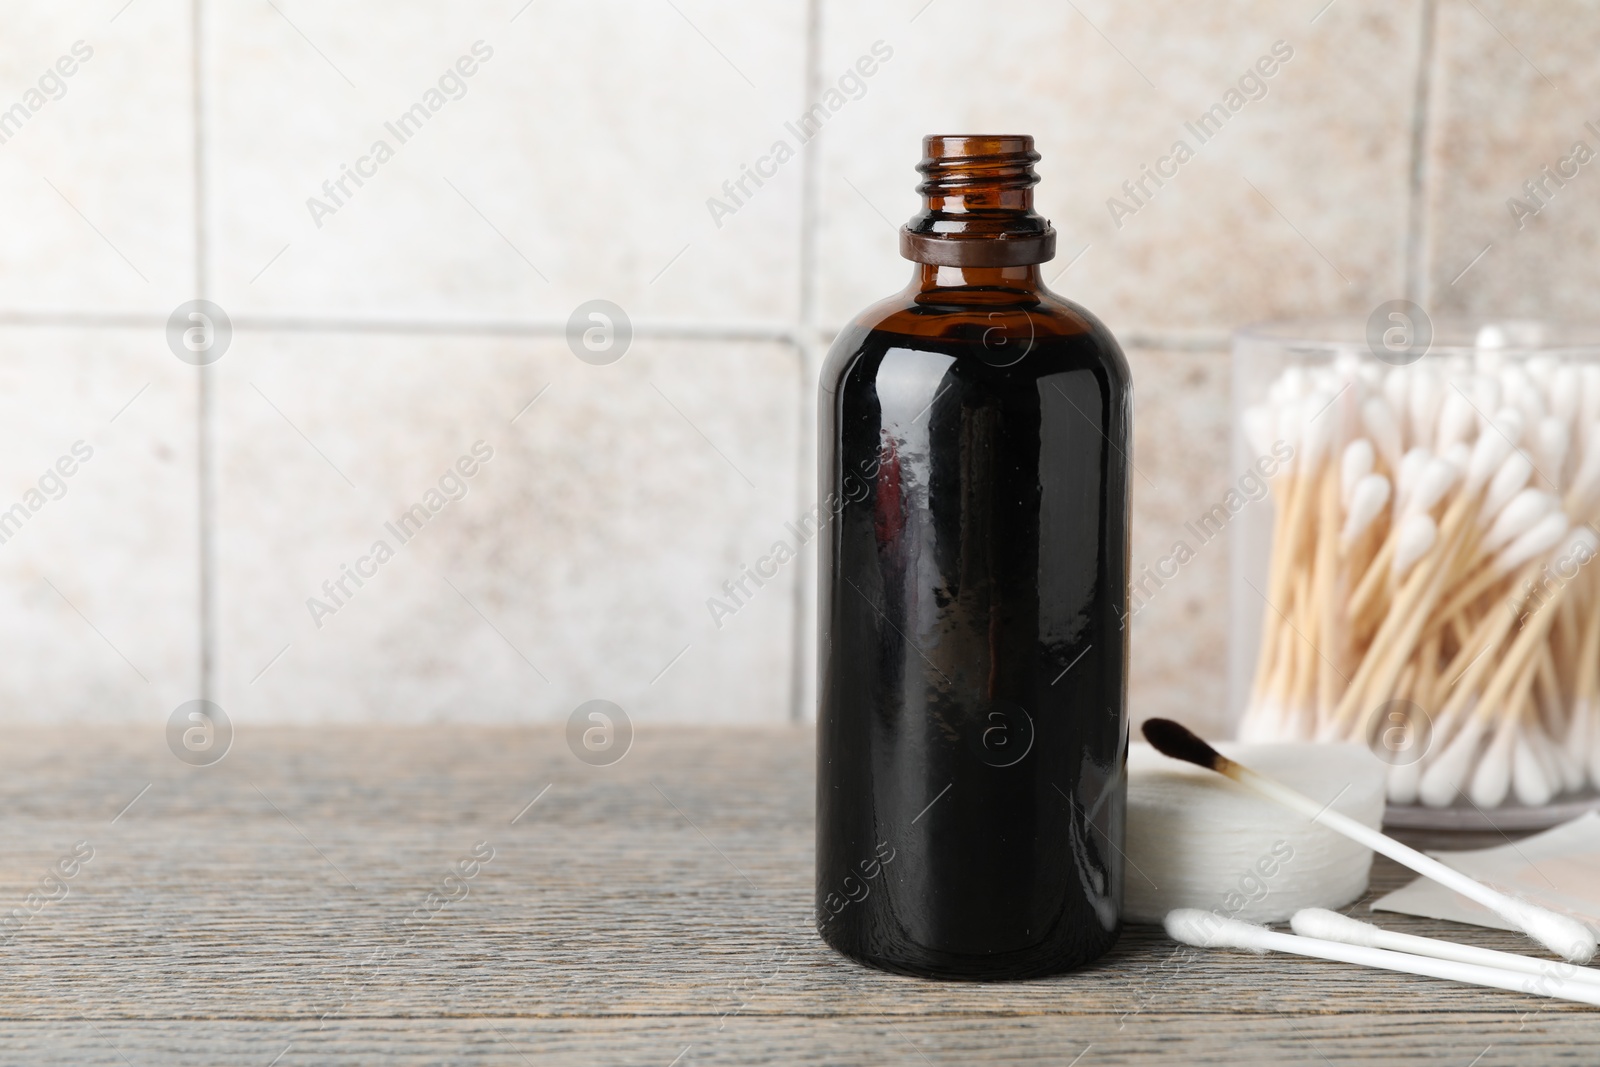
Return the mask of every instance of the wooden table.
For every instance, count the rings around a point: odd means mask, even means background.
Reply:
[[[1318,962],[1179,949],[1154,928],[1131,928],[1103,963],[1072,976],[1015,984],[951,984],[896,977],[858,967],[823,947],[811,928],[813,750],[809,729],[642,728],[628,757],[608,768],[579,763],[558,728],[242,728],[230,754],[212,768],[186,767],[168,751],[159,725],[137,731],[68,724],[46,731],[9,731],[0,756],[0,904],[25,910],[3,952],[0,1064],[359,1064],[1053,1064],[1418,1063],[1468,1065],[1600,1063],[1600,1012],[1528,997]],[[1394,928],[1445,934],[1444,924],[1385,916]],[[1398,886],[1406,875],[1380,859],[1374,890]],[[1487,930],[1470,935],[1485,946],[1515,948],[1519,939]],[[40,887],[62,859],[77,873]],[[34,890],[58,898],[30,911],[23,903]]]

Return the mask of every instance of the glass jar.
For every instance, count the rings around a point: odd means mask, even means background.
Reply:
[[[1508,321],[1432,323],[1417,305],[1396,301],[1368,319],[1265,324],[1240,330],[1234,338],[1233,463],[1241,489],[1201,519],[1200,529],[1231,529],[1230,698],[1242,740],[1362,741],[1388,764],[1388,824],[1401,826],[1530,828],[1553,824],[1600,804],[1600,567],[1589,566],[1600,540],[1600,326]],[[1257,486],[1270,497],[1271,507],[1247,506]]]

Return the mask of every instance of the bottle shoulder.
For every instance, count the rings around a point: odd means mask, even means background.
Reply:
[[[1048,291],[1026,295],[962,291],[950,294],[904,290],[874,304],[860,313],[836,336],[822,367],[821,387],[830,394],[860,360],[893,348],[928,351],[957,359],[970,358],[1001,366],[1014,354],[1037,354],[1036,363],[1053,363],[1069,354],[1075,365],[1098,364],[1110,382],[1127,387],[1132,379],[1126,359],[1111,332],[1088,309]]]

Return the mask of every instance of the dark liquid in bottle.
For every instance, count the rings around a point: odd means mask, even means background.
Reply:
[[[936,284],[941,268],[928,267],[921,288],[869,311],[838,339],[822,375],[820,489],[831,518],[821,544],[817,921],[824,938],[843,953],[883,969],[950,979],[1019,978],[1068,970],[1103,955],[1120,933],[1124,793],[1129,391],[1127,367],[1112,337],[1089,314],[1041,290],[1034,268],[960,272],[961,285]]]

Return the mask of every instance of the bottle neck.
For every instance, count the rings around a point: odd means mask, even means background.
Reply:
[[[1022,135],[969,136],[965,135],[930,135],[924,139],[924,157],[917,167],[924,179],[917,187],[924,199],[923,208],[900,230],[900,250],[903,257],[928,267],[994,270],[1035,265],[1053,258],[1056,235],[1048,220],[1034,212],[1032,188],[1039,181],[1032,165],[1040,158],[1030,137]]]
[[[1039,296],[1047,291],[1039,264],[993,267],[959,266],[918,263],[914,265],[911,287],[918,294],[949,293],[953,291],[988,292],[1001,296],[1013,294],[1026,298]]]

